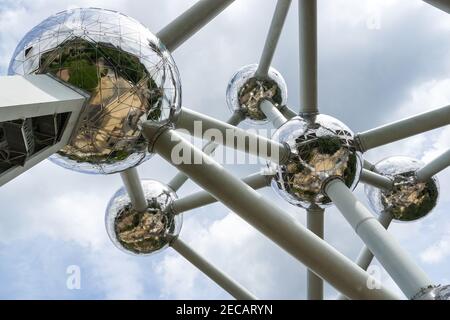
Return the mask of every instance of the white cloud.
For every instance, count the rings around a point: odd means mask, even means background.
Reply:
[[[147,270],[133,258],[119,251],[115,248],[108,248],[104,247],[99,250],[94,250],[88,260],[93,264],[94,275],[97,282],[95,286],[99,292],[104,292],[104,299],[122,299],[126,300],[139,299],[145,299],[145,284],[150,281]]]
[[[450,232],[448,232],[442,236],[442,238],[422,252],[420,255],[421,260],[426,263],[431,264],[437,264],[445,262],[446,259],[450,257]],[[447,225],[447,230],[450,230],[450,225]]]

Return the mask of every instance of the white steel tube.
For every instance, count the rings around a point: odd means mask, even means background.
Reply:
[[[228,6],[234,2],[234,0],[199,0],[199,1],[164,28],[157,33],[157,36],[169,51],[174,51],[182,44],[213,19]]]
[[[268,100],[265,100],[261,102],[260,107],[261,110],[272,123],[274,127],[276,129],[280,128],[283,124],[287,122],[287,120],[284,116],[273,104],[273,103]]]
[[[375,167],[375,165],[371,163],[367,160],[364,160],[363,164],[363,168],[370,171],[373,171]]]
[[[448,13],[450,13],[450,1],[448,0],[424,0],[424,1],[433,6]]]
[[[317,0],[299,0],[299,29],[300,69],[300,113],[318,113],[318,98],[317,53]]]
[[[325,187],[325,192],[340,211],[369,249],[383,266],[406,296],[410,299],[416,295],[423,289],[433,284],[426,274],[420,269],[401,247],[395,239],[376,219],[364,205],[360,202],[340,179],[333,179]]]
[[[179,172],[167,185],[173,189],[171,190],[178,191],[181,187],[188,179],[188,177],[181,172]],[[238,111],[237,111],[232,114],[232,115],[227,122],[229,124],[234,126],[238,126],[244,119],[244,117],[242,113]],[[217,147],[218,145],[212,141],[210,141],[204,145],[203,150],[208,155],[213,153]]]
[[[357,137],[360,149],[364,152],[374,148],[400,140],[425,132],[445,126],[450,124],[450,105],[442,108],[431,111],[402,120],[370,130],[358,134]]]
[[[255,76],[259,78],[266,78],[268,74],[275,51],[287,16],[291,4],[291,0],[278,0],[274,14],[268,34],[266,40],[265,44]]]
[[[283,115],[285,118],[289,120],[299,115],[296,113],[291,109],[287,106],[281,106],[279,109],[279,110]]]
[[[124,184],[131,201],[133,208],[139,212],[143,212],[147,210],[148,206],[139,176],[136,168],[130,168],[120,173],[120,175]]]
[[[356,261],[357,265],[359,266],[364,270],[368,270],[369,267],[374,257],[373,253],[369,250],[367,246],[366,247],[365,245],[359,254]],[[392,217],[389,213],[384,212],[379,216],[378,220],[382,226],[387,230],[392,221]],[[345,296],[341,295],[338,298],[338,300],[344,300],[348,299]]]
[[[416,178],[420,181],[426,181],[431,178],[435,175],[444,170],[450,166],[450,149],[445,152],[420,169],[416,172]]]
[[[289,148],[282,144],[258,135],[251,133],[239,128],[186,108],[182,108],[175,125],[177,129],[182,129],[186,130],[192,135],[198,138],[204,139],[205,132],[213,130],[220,134],[222,141],[214,141],[217,143],[223,144],[224,146],[272,161],[276,163],[282,163],[288,159],[290,152]]]
[[[307,269],[307,300],[324,300],[324,285],[323,280],[312,271],[313,270]],[[324,239],[324,210],[318,207],[307,210],[307,228],[315,234],[322,239]]]
[[[367,270],[372,261],[374,257],[373,253],[369,250],[367,246],[365,246],[362,250],[357,259],[356,262],[362,269]],[[389,227],[392,221],[392,216],[389,214],[384,212],[379,216],[378,220],[381,225],[386,229]]]
[[[218,285],[236,299],[239,300],[257,300],[257,298],[245,288],[231,278],[223,272],[213,265],[206,260],[191,248],[184,242],[178,238],[175,238],[171,243],[171,247],[206,275]]]
[[[177,199],[172,203],[172,210],[174,214],[179,214],[191,210],[204,206],[217,202],[217,199],[212,196],[212,195],[205,191],[201,191],[196,193],[189,195],[183,198]],[[271,176],[265,176],[259,173],[257,173],[244,178],[243,177],[242,181],[253,189],[256,190],[266,187],[270,184]]]
[[[378,290],[371,290],[366,285],[369,278],[368,274],[331,246],[303,227],[298,221],[287,214],[237,178],[230,174],[221,166],[212,159],[193,146],[173,130],[166,130],[160,134],[151,149],[171,163],[172,150],[175,146],[182,147],[191,157],[190,163],[180,163],[175,166],[226,206],[260,231],[336,288],[353,299],[398,299],[398,297],[383,287]],[[151,137],[155,130],[150,123],[144,125],[144,134]],[[202,159],[201,164],[192,164],[194,159]]]
[[[360,181],[366,184],[368,184],[376,187],[381,189],[390,190],[393,188],[394,181],[391,179],[387,177],[368,170],[367,169],[363,169],[361,174]]]

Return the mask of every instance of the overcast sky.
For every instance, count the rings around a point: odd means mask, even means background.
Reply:
[[[170,248],[159,255],[143,258],[129,256],[115,249],[108,239],[104,227],[104,213],[108,200],[121,185],[120,176],[89,176],[68,171],[45,161],[0,189],[0,298],[81,299],[160,299],[231,298]],[[319,0],[320,94],[320,112],[337,117],[357,132],[424,111],[447,105],[450,101],[450,16],[417,0]],[[256,62],[260,55],[276,0],[237,0],[226,11],[173,54],[181,74],[184,105],[223,120],[230,116],[225,101],[226,86],[233,73],[242,66]],[[269,299],[305,299],[305,268],[222,205],[217,204],[186,213],[181,238],[259,297]],[[0,0],[0,75],[5,75],[10,58],[16,45],[27,31],[51,14],[73,7],[90,6],[118,10],[139,20],[155,33],[196,1],[188,0],[151,0],[147,1],[117,0]],[[441,190],[439,205],[431,216],[416,223],[391,225],[390,231],[436,283],[450,284],[450,197],[450,169],[439,175]],[[273,64],[282,73],[288,85],[290,107],[298,110],[298,54],[297,1],[294,1]],[[372,163],[394,155],[407,155],[428,161],[450,146],[450,128],[444,128],[369,152],[366,156]],[[353,260],[363,245],[336,209],[332,208],[326,212],[326,240]],[[138,168],[142,177],[167,182],[177,171],[156,156]],[[301,221],[305,221],[304,211],[286,204],[269,188],[262,193]],[[75,264],[81,268],[81,290],[68,290],[66,268]],[[237,175],[242,176],[258,171],[258,165],[226,166]],[[188,195],[199,188],[189,182],[179,191],[179,196]],[[385,285],[398,292],[400,291],[384,272],[381,279]],[[326,293],[328,298],[334,298],[337,292],[328,285]],[[366,203],[363,187],[359,186],[355,192]]]

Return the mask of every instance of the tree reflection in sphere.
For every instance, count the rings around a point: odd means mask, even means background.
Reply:
[[[119,172],[139,164],[148,158],[147,144],[141,133],[141,123],[148,120],[163,124],[170,124],[180,109],[181,90],[178,70],[169,52],[159,40],[139,22],[122,14],[106,10],[90,8],[68,10],[49,17],[27,33],[16,49],[9,67],[9,75],[49,74],[67,83],[88,93],[90,97],[80,118],[78,126],[70,143],[51,158],[53,162],[63,167],[81,172],[107,174]]]
[[[245,117],[247,121],[253,124],[263,124],[268,122],[266,115],[260,109],[260,103],[265,100],[269,100],[277,107],[284,106],[287,102],[287,86],[285,81],[279,72],[273,68],[269,69],[268,78],[260,78],[254,77],[258,67],[257,63],[243,67],[237,71],[233,76],[228,85],[226,95],[227,105],[231,112],[241,111]]]
[[[152,180],[143,180],[141,182],[148,205],[148,209],[144,212],[137,212],[132,206],[130,198],[124,187],[119,189],[109,202],[106,212],[105,221],[107,232],[114,245],[123,251],[136,255],[146,255],[154,253],[164,249],[169,245],[171,240],[179,234],[182,224],[182,216],[173,214],[171,208],[172,201],[177,198],[174,191],[167,186],[159,182]]]
[[[394,186],[392,190],[384,190],[373,187],[369,185],[365,185],[365,192],[371,207],[378,215],[382,213],[388,213],[396,221],[406,222],[418,220],[428,215],[434,208],[438,202],[439,188],[437,178],[433,177],[424,182],[417,182],[415,175],[416,171],[425,165],[421,161],[407,157],[390,157],[377,163],[374,168],[375,172],[390,178],[394,181]]]
[[[350,129],[338,120],[326,115],[310,115],[303,118],[296,117],[287,122],[276,131],[272,139],[289,146],[291,153],[290,159],[283,165],[268,164],[277,171],[272,181],[272,188],[291,204],[307,209],[317,206],[324,208],[331,205],[331,200],[323,193],[326,182],[333,178],[339,178],[352,190],[357,186],[362,168],[362,154],[356,150],[354,135]]]

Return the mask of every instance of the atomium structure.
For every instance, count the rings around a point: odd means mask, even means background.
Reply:
[[[300,100],[297,113],[288,106],[287,83],[271,64],[292,0],[278,0],[259,63],[242,67],[231,79],[226,92],[226,102],[232,114],[227,122],[217,120],[184,107],[181,101],[181,79],[171,53],[235,1],[231,0],[199,0],[195,5],[155,34],[135,20],[117,12],[97,8],[71,9],[51,16],[27,33],[14,52],[7,77],[0,77],[1,94],[0,105],[0,186],[8,182],[48,157],[56,164],[68,169],[91,174],[120,174],[125,187],[117,191],[108,204],[105,217],[106,231],[116,248],[135,256],[148,256],[171,247],[199,269],[236,299],[256,299],[255,295],[190,248],[180,237],[183,213],[219,201],[308,268],[307,299],[322,300],[325,280],[342,294],[338,299],[405,299],[450,300],[449,285],[434,283],[386,230],[393,221],[412,223],[429,215],[439,200],[439,187],[436,174],[450,166],[450,150],[426,164],[411,158],[395,156],[372,164],[363,158],[366,151],[450,124],[450,106],[445,107],[356,134],[346,125],[334,117],[320,113],[317,101],[317,0],[298,0],[300,45]],[[323,240],[325,209],[335,205],[365,244],[357,260],[353,262]],[[267,160],[265,170],[240,179],[230,174],[209,156],[219,144]],[[179,173],[166,184],[152,180],[141,180],[136,167],[156,153],[178,169]],[[269,186],[281,196],[280,200],[306,210],[307,226],[301,224],[276,204],[260,196],[256,190]],[[367,270],[375,256],[404,294],[399,296],[371,277]],[[269,139],[237,127],[243,121],[254,126],[271,123],[276,130],[274,136]],[[189,178],[205,190],[179,198],[176,193]],[[363,182],[372,212],[351,193],[359,183]],[[179,128],[206,142],[203,150],[197,149],[178,133]],[[431,4],[450,13],[450,3],[445,0],[425,0]],[[204,139],[211,128],[228,139]],[[194,127],[197,122],[203,123],[201,129]]]

